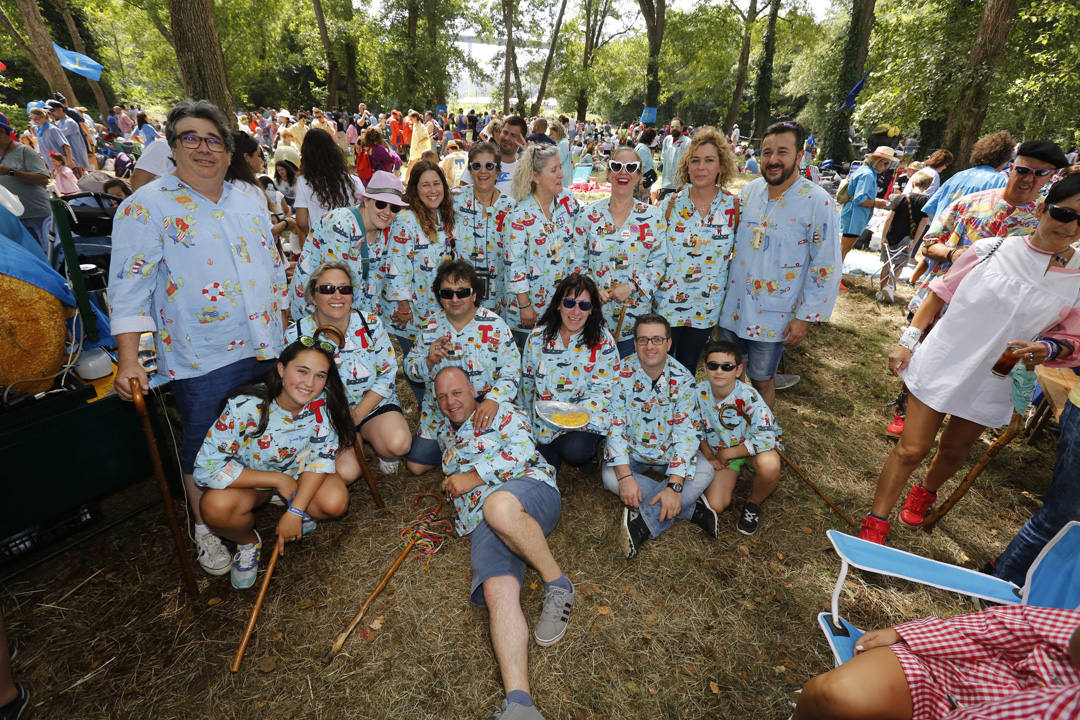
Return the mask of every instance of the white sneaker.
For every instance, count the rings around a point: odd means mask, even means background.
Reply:
[[[228,573],[232,565],[232,556],[218,537],[210,532],[202,535],[196,534],[195,542],[197,549],[197,560],[204,571],[211,575],[218,576]]]
[[[393,475],[397,473],[400,466],[400,461],[397,459],[387,459],[380,457],[378,457],[379,468],[382,473],[388,475]]]

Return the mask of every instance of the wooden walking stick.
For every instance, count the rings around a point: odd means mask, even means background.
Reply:
[[[255,626],[256,621],[261,610],[270,581],[276,565],[277,558],[282,554],[284,543],[284,537],[279,535],[277,539],[250,616],[240,643],[231,666],[231,672],[238,672]]]
[[[614,335],[616,342],[619,342],[620,333],[623,326],[626,314],[627,308],[627,304],[623,303],[619,314],[616,331]]]
[[[374,502],[379,509],[385,509],[385,505],[377,488],[373,474],[367,462],[363,446],[363,442],[359,435],[357,435],[355,453],[362,473],[373,497]]]
[[[339,634],[330,650],[324,657],[324,663],[329,664],[341,649],[374,600],[385,587],[391,577],[395,573],[421,536],[420,532],[413,532],[409,542],[375,588],[368,596],[358,612],[343,631]],[[418,503],[422,497],[433,497],[437,499],[437,504],[434,510],[424,514],[433,521],[438,515],[443,505],[443,497],[435,493],[420,493],[414,499],[414,505]]]
[[[192,598],[197,598],[199,593],[192,566],[175,513],[175,508],[165,476],[163,465],[138,378],[132,377],[130,383],[135,409],[140,418],[150,457],[153,470],[163,502],[166,518],[180,563],[182,578],[186,590]]]
[[[799,467],[782,451],[777,449],[780,456],[785,463],[812,489],[838,514],[852,527],[856,527],[856,523],[851,520],[836,504],[831,501],[815,483],[811,481]]]

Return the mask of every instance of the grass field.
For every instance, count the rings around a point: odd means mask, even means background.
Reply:
[[[34,691],[33,718],[118,718],[485,718],[503,697],[483,611],[468,606],[469,545],[456,537],[429,560],[407,560],[366,616],[378,628],[355,634],[332,664],[324,667],[322,655],[402,548],[397,531],[417,515],[413,495],[436,489],[441,478],[433,472],[422,478],[384,478],[380,486],[389,510],[377,512],[362,481],[353,487],[351,512],[340,522],[323,524],[303,543],[290,545],[278,566],[241,673],[228,670],[256,591],[235,592],[227,579],[199,575],[201,596],[193,602],[182,593],[169,538],[159,507],[119,526],[72,552],[7,584],[0,599],[9,634],[20,645],[15,674]],[[568,635],[554,648],[529,647],[535,701],[548,718],[788,718],[790,694],[832,662],[813,618],[828,602],[839,564],[823,533],[830,528],[853,531],[786,467],[778,490],[766,503],[760,532],[748,539],[734,531],[734,511],[724,512],[719,540],[708,539],[691,523],[679,523],[629,562],[617,550],[618,499],[602,490],[596,469],[562,472],[563,518],[549,539],[554,553],[578,588]],[[881,431],[892,416],[882,409],[898,388],[884,367],[902,320],[902,310],[875,303],[868,281],[857,279],[839,301],[831,323],[819,327],[787,357],[787,371],[803,375],[800,384],[778,395],[778,412],[788,454],[855,521],[866,511],[889,444]],[[1049,432],[1033,447],[1014,443],[1005,449],[933,535],[893,530],[894,546],[975,568],[997,555],[1033,510],[1051,475],[1055,437]],[[975,606],[940,592],[854,572],[845,587],[843,613],[866,629],[919,616],[967,612]],[[148,480],[106,502],[114,513],[154,496]],[[523,593],[526,616],[534,624],[543,598],[538,577],[530,570]],[[257,514],[262,537],[271,539],[279,508],[268,507]],[[745,477],[736,489],[736,508],[748,491]],[[401,399],[413,400],[402,383]]]

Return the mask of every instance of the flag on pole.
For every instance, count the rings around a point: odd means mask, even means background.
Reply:
[[[853,87],[846,97],[842,109],[846,111],[850,111],[854,109],[856,96],[860,93],[864,83],[870,75],[870,71],[867,71],[857,83]]]
[[[100,80],[101,72],[103,68],[101,64],[85,55],[72,51],[67,50],[53,42],[54,49],[63,67],[72,72],[90,79],[96,81]]]

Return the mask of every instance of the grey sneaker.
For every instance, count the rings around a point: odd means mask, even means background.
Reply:
[[[232,565],[232,557],[220,539],[212,533],[196,534],[195,543],[197,550],[197,561],[204,571],[211,575],[218,576],[228,573]]]
[[[699,526],[709,536],[714,538],[718,537],[718,517],[716,512],[709,504],[704,495],[698,498],[695,504],[691,520],[695,524]]]
[[[568,591],[558,586],[546,591],[541,613],[534,632],[534,638],[539,646],[551,646],[561,640],[567,629],[571,609],[575,593],[573,587]]]
[[[261,543],[261,537],[256,543],[239,545],[233,559],[231,570],[231,585],[237,589],[247,589],[254,585],[258,572]]]
[[[492,713],[488,720],[543,720],[542,714],[537,710],[535,706],[526,706],[504,700],[500,708]]]
[[[774,378],[775,389],[779,391],[790,388],[797,384],[801,378],[799,374],[793,374],[777,373]]]
[[[381,472],[386,475],[396,475],[397,472],[400,466],[400,461],[397,459],[389,459],[378,457],[378,463]]]

